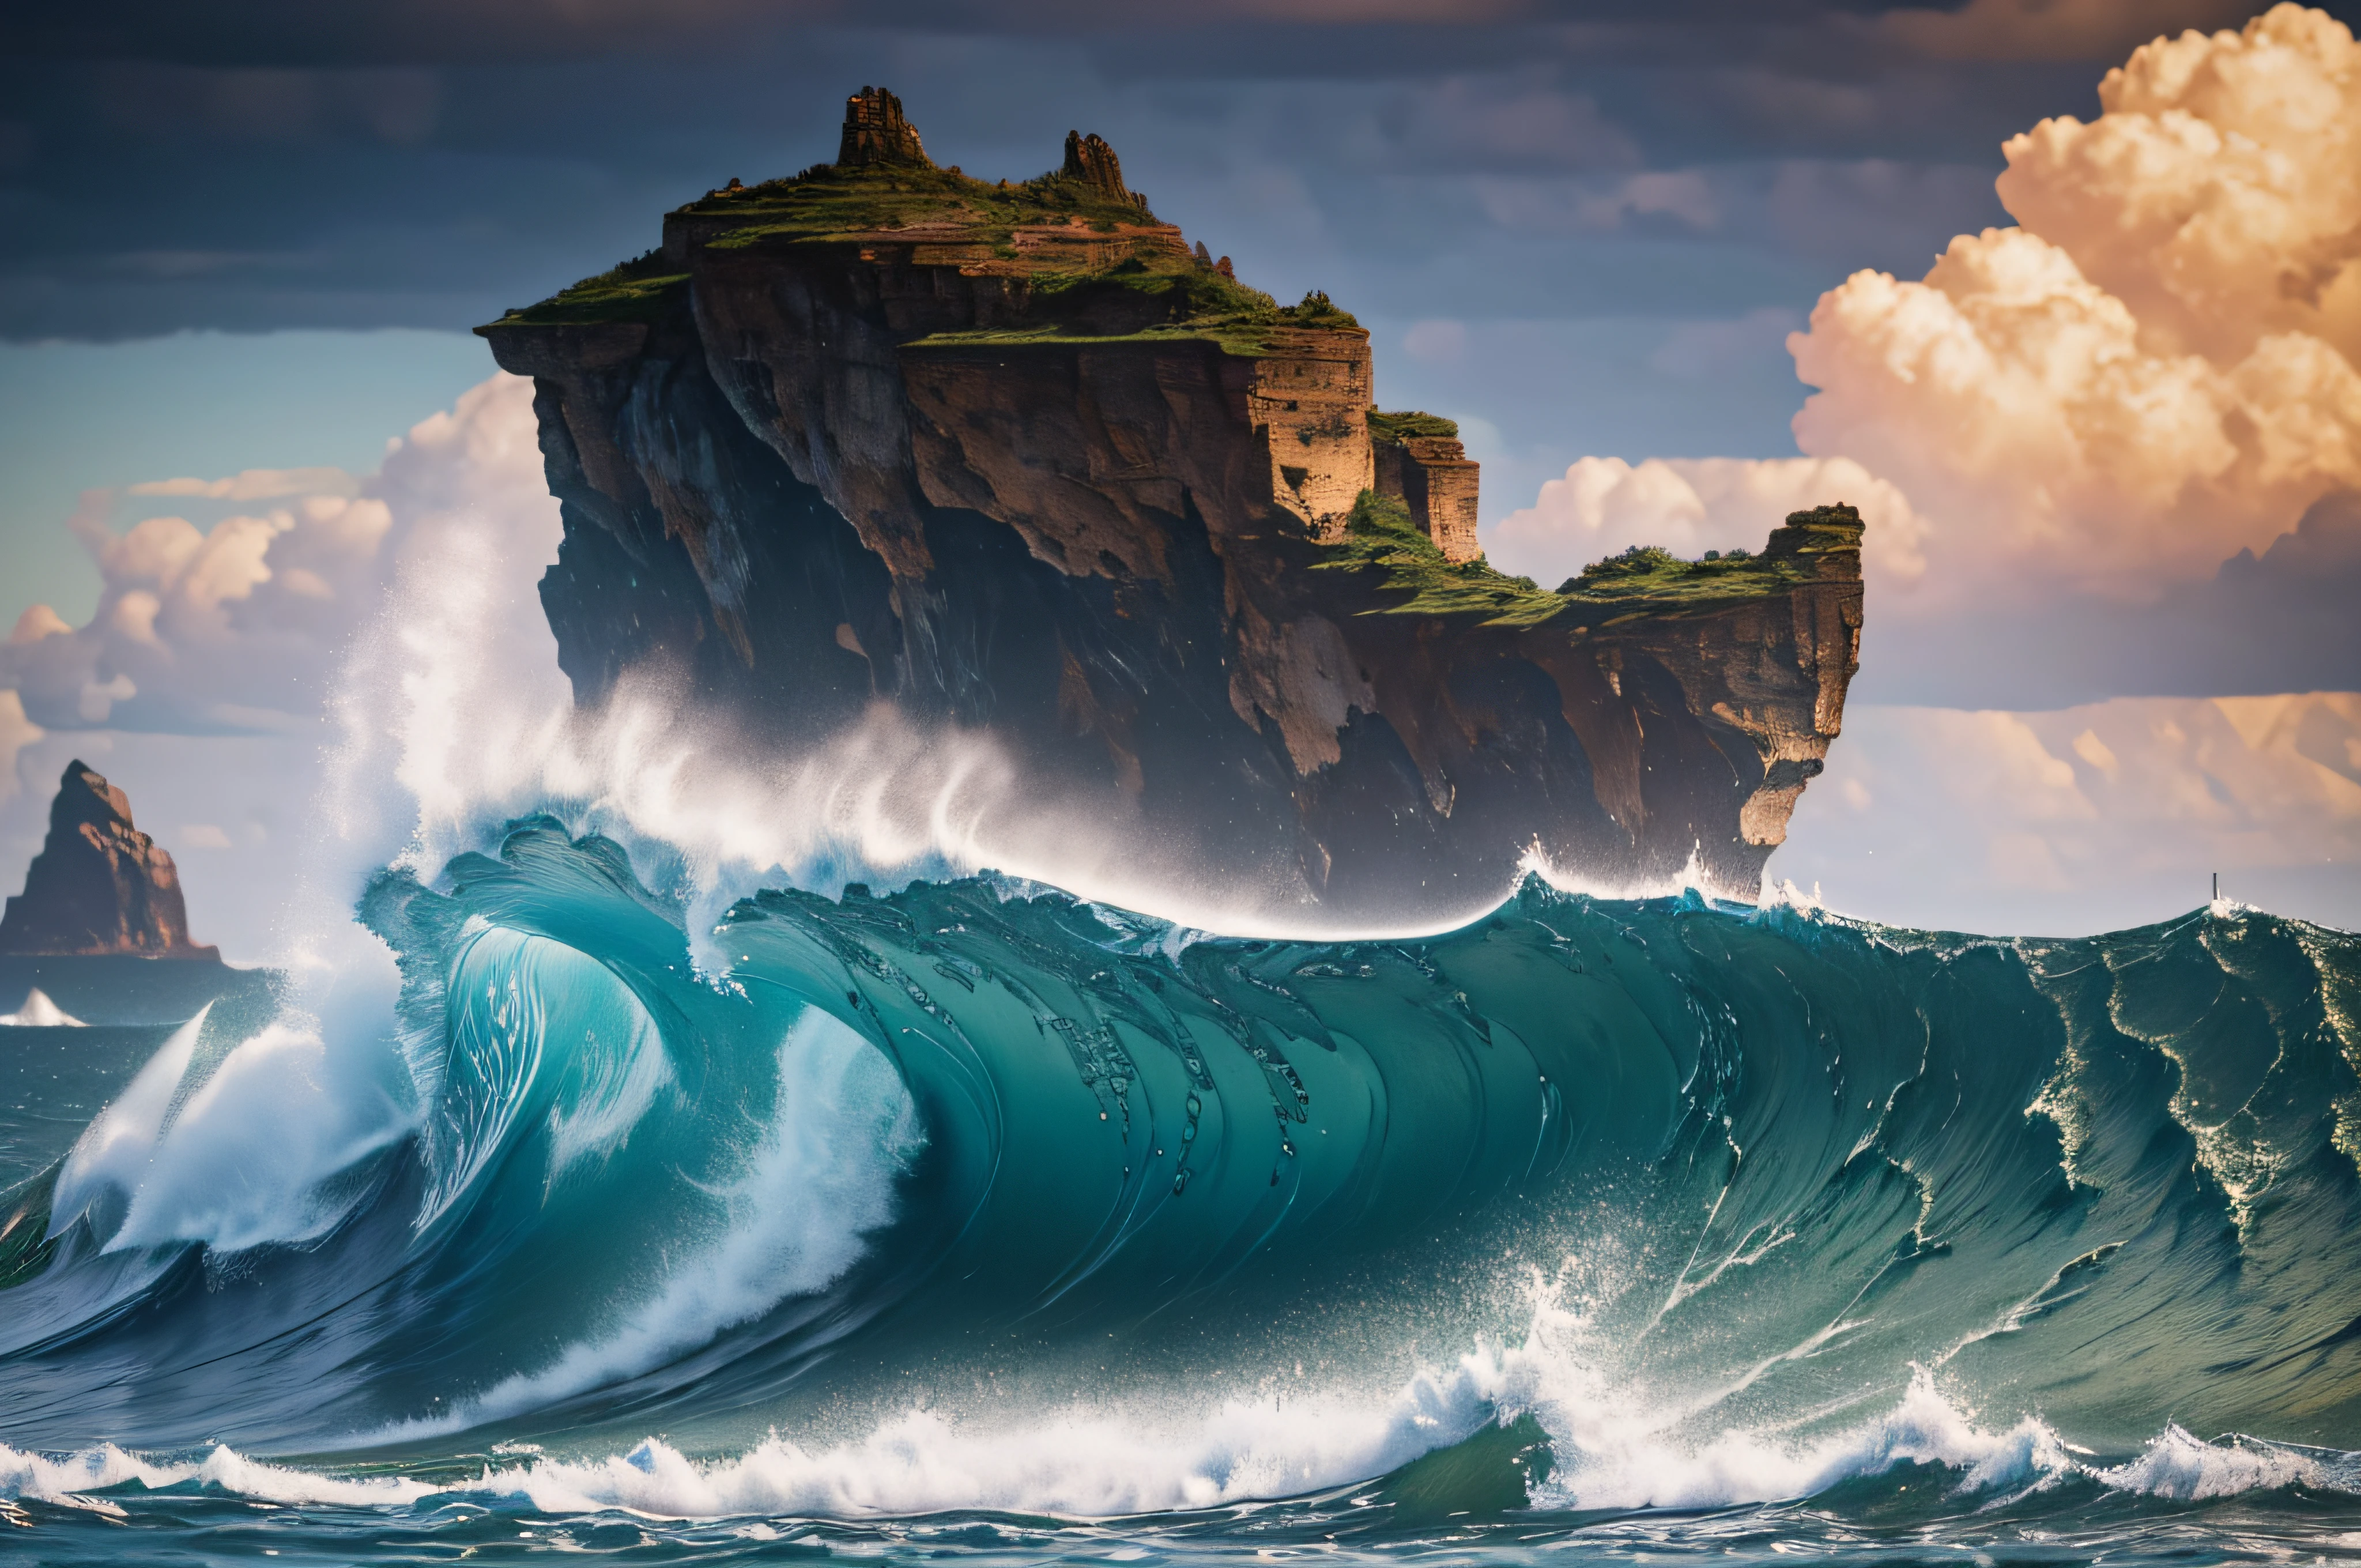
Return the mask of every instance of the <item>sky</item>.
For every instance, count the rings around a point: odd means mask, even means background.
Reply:
[[[69,755],[112,772],[184,870],[199,936],[258,957],[273,940],[267,886],[316,805],[343,668],[436,518],[472,505],[542,538],[529,428],[467,328],[653,244],[660,212],[734,176],[757,181],[831,156],[844,94],[873,82],[899,93],[937,161],[1018,177],[1052,166],[1069,127],[1105,135],[1156,209],[1282,300],[1323,288],[1372,329],[1381,401],[1453,415],[1484,465],[1484,540],[1496,563],[1550,581],[1639,541],[1695,551],[1755,543],[1788,507],[1850,499],[1871,517],[1869,625],[1849,721],[1771,872],[1877,918],[2006,931],[2100,929],[2185,910],[2211,885],[2284,911],[2361,927],[2361,4],[2275,10],[2202,0],[1972,0],[1941,8],[1819,3],[1309,0],[1170,6],[1015,0],[894,6],[703,0],[185,7],[133,2],[102,8],[21,5],[0,16],[0,883],[13,883]]]

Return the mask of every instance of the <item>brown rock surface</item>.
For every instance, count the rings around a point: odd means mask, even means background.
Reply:
[[[1110,145],[1094,132],[1087,136],[1070,130],[1065,145],[1061,173],[1080,181],[1104,194],[1121,200],[1134,199],[1123,181],[1119,159]]]
[[[1393,914],[1503,885],[1529,847],[1603,882],[1669,876],[1694,859],[1712,888],[1750,897],[1796,797],[1839,729],[1861,620],[1857,516],[1825,512],[1778,533],[1742,586],[1613,602],[1520,587],[1483,567],[1475,537],[1477,472],[1445,420],[1372,414],[1368,334],[1323,298],[1243,322],[1178,302],[1237,286],[1130,196],[1104,141],[1071,136],[1064,167],[1015,192],[939,171],[840,173],[716,196],[668,215],[653,302],[630,320],[571,320],[566,296],[482,329],[503,367],[536,378],[544,454],[567,533],[543,595],[578,699],[595,703],[633,663],[659,660],[689,669],[710,696],[785,738],[816,736],[884,698],[915,717],[987,726],[1066,799],[1100,791],[1223,875],[1281,883],[1338,911]],[[1441,557],[1427,590],[1349,548],[1359,499],[1392,494]],[[889,93],[850,105],[847,147],[903,121]]]
[[[1400,441],[1375,442],[1376,485],[1381,492],[1403,500],[1411,517],[1452,564],[1478,559],[1483,554],[1477,536],[1479,499],[1479,466],[1466,458],[1463,444],[1455,438],[1411,436]]]
[[[8,899],[0,920],[0,954],[119,955],[218,960],[218,948],[191,942],[182,894],[172,859],[148,835],[136,830],[126,795],[78,760],[68,765],[52,808],[45,846],[30,865],[23,893]]]
[[[898,97],[884,89],[866,86],[849,98],[837,163],[855,167],[885,164],[928,165],[918,133],[907,122]]]

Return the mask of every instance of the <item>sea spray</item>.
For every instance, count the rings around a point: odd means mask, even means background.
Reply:
[[[1318,1392],[1376,1400],[1441,1335],[1501,1343],[1577,1332],[1585,1347],[1545,1363],[1649,1394],[1644,1431],[1594,1390],[1499,1391],[1569,1442],[1552,1485],[1628,1502],[1653,1453],[1711,1453],[1727,1431],[1822,1431],[1907,1398],[1917,1362],[1983,1409],[2032,1412],[2096,1445],[2141,1442],[2163,1412],[2287,1441],[2334,1441],[2356,1398],[2332,1282],[2355,1229],[2356,1174],[2328,1108],[2355,1091],[2344,1054],[2317,1043],[2323,983],[2355,962],[2352,940],[2257,914],[2190,919],[2084,943],[2011,943],[1876,928],[1812,910],[1727,911],[1697,895],[1621,904],[1529,886],[1478,923],[1427,940],[1329,944],[1213,938],[986,880],[919,886],[890,897],[768,892],[736,905],[711,935],[729,969],[700,975],[676,900],[648,889],[621,848],[537,818],[425,883],[388,872],[364,906],[403,975],[394,1036],[414,1105],[274,1017],[203,1050],[185,1038],[95,1124],[59,1185],[57,1261],[8,1296],[24,1323],[0,1406],[12,1442],[104,1385],[106,1436],[333,1447],[497,1427],[620,1433],[645,1409],[726,1446],[749,1418],[887,1420],[912,1381],[1036,1400],[1086,1366],[1106,1399],[1171,1399],[1212,1362],[1228,1378],[1312,1361]],[[2235,1201],[2213,1180],[2188,1082],[2279,1081],[2266,1184]],[[1572,1318],[1519,1318],[1502,1284],[1581,1256],[1610,1269]],[[2072,1151],[2043,1107],[2070,1095],[2081,1108]],[[127,1386],[104,1369],[180,1346]],[[1904,1446],[1959,1457],[1930,1420]],[[1806,1478],[1807,1464],[1739,1456],[1728,1463]]]

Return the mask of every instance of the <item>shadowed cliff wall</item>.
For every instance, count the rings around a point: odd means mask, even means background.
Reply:
[[[662,660],[777,741],[817,738],[883,700],[917,718],[989,727],[1050,793],[1131,814],[1211,877],[1246,880],[1348,916],[1399,918],[1459,907],[1504,885],[1529,847],[1601,883],[1664,879],[1695,859],[1710,887],[1751,896],[1795,799],[1839,729],[1861,621],[1857,516],[1801,513],[1743,573],[1618,599],[1586,578],[1559,599],[1472,560],[1475,467],[1444,437],[1371,441],[1367,335],[1319,298],[1301,320],[1197,329],[1141,284],[1210,271],[1128,192],[1108,217],[984,228],[975,216],[1008,190],[936,172],[952,216],[858,232],[755,218],[820,200],[908,201],[927,176],[864,167],[707,199],[668,218],[661,269],[623,319],[566,321],[522,312],[483,329],[502,366],[534,378],[551,487],[564,505],[566,540],[543,596],[579,700],[596,704],[633,663]],[[1349,545],[1357,500],[1375,485],[1416,504],[1411,521],[1439,545],[1440,597]],[[1462,580],[1494,598],[1460,603]]]

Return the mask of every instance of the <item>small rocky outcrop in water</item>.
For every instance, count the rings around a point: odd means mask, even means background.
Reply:
[[[1102,137],[1070,135],[1061,163],[1025,181],[984,181],[929,162],[892,93],[866,88],[849,102],[838,163],[714,192],[665,215],[661,247],[480,329],[503,368],[533,378],[546,470],[566,532],[541,596],[578,700],[598,704],[635,667],[671,667],[758,732],[796,742],[826,737],[884,701],[914,719],[987,728],[1044,798],[1136,819],[1179,864],[1352,918],[1459,909],[1505,890],[1528,849],[1598,883],[1661,882],[1694,864],[1709,889],[1747,897],[1839,726],[1861,626],[1861,519],[1844,505],[1765,520],[1767,548],[1700,561],[1627,554],[1553,589],[1490,568],[1475,537],[1478,474],[1448,419],[1375,409],[1369,334],[1323,293],[1284,308],[1151,214]]]
[[[218,948],[192,942],[177,870],[170,854],[135,827],[126,795],[78,759],[67,767],[52,808],[45,846],[30,865],[23,893],[7,900],[0,923],[0,953],[50,955],[120,955],[218,960]]]

